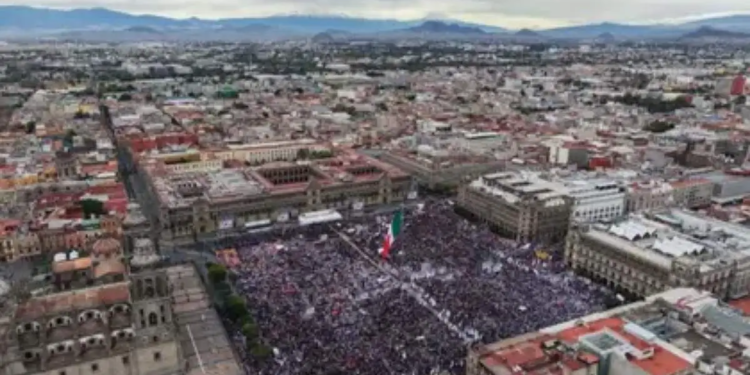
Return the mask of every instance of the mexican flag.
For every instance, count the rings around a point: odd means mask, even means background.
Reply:
[[[389,230],[384,240],[382,248],[380,250],[380,254],[383,259],[388,258],[390,251],[397,236],[400,234],[403,222],[403,213],[399,210],[393,217],[392,221],[390,225]]]

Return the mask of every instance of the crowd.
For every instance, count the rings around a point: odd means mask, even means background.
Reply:
[[[453,371],[461,368],[460,358],[465,354],[461,341],[427,310],[409,297],[396,281],[380,273],[351,251],[341,239],[331,235],[316,238],[308,230],[292,239],[266,242],[239,246],[239,254],[244,263],[236,270],[239,275],[236,286],[239,293],[246,297],[260,327],[263,340],[276,349],[275,359],[254,371],[264,374],[332,374],[336,373],[357,374],[428,374],[437,367]]]
[[[534,244],[520,244],[500,238],[485,227],[473,224],[456,214],[448,201],[442,201],[405,215],[402,233],[395,241],[388,263],[398,269],[400,274],[414,282],[451,315],[453,322],[467,330],[478,332],[484,342],[492,342],[500,338],[524,333],[603,309],[605,301],[611,294],[600,287],[565,271],[560,247],[541,247]],[[379,223],[359,224],[357,230],[367,235],[359,237],[361,246],[375,253],[380,245],[375,239],[383,237],[388,228],[387,220],[381,218]]]
[[[462,373],[467,344],[476,341],[490,342],[581,316],[603,308],[604,291],[563,271],[555,254],[540,260],[533,244],[518,244],[501,239],[483,227],[470,223],[454,213],[449,202],[439,201],[405,212],[403,229],[387,261],[379,260],[377,253],[390,220],[390,216],[368,217],[327,225],[261,233],[232,241],[243,263],[237,269],[237,291],[246,298],[259,326],[263,340],[275,350],[274,358],[252,372],[264,374],[455,374]],[[369,257],[363,257],[349,241]]]

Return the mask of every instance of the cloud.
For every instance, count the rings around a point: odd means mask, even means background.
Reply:
[[[567,24],[610,21],[615,22],[645,23],[668,19],[691,17],[697,15],[736,12],[750,12],[750,3],[743,0],[644,0],[613,1],[589,0],[410,0],[215,0],[208,1],[190,0],[0,0],[1,5],[28,5],[59,8],[102,7],[139,14],[145,13],[176,17],[218,18],[264,16],[279,14],[338,14],[359,17],[405,19],[418,19],[440,14],[451,18],[517,28],[524,27],[547,27]]]

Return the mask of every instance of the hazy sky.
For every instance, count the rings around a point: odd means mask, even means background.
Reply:
[[[104,7],[134,13],[145,13],[176,17],[220,18],[298,13],[303,14],[338,14],[374,18],[419,19],[427,17],[436,18],[449,18],[513,28],[531,27],[535,28],[604,21],[636,23],[644,23],[709,15],[733,13],[750,13],[750,2],[745,0],[527,0],[305,0],[104,0],[0,0],[0,5],[28,5],[57,8]]]

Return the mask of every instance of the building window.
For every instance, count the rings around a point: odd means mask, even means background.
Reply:
[[[94,372],[98,372],[99,368],[98,363],[97,365],[96,363],[91,365],[91,371]]]
[[[155,361],[157,362],[161,360],[161,353],[159,352],[154,352],[153,356],[154,360]]]
[[[128,365],[129,363],[129,358],[128,356],[124,356],[123,355],[122,360],[123,365]]]
[[[65,371],[61,371],[60,370],[59,375],[66,375],[66,372]]]

